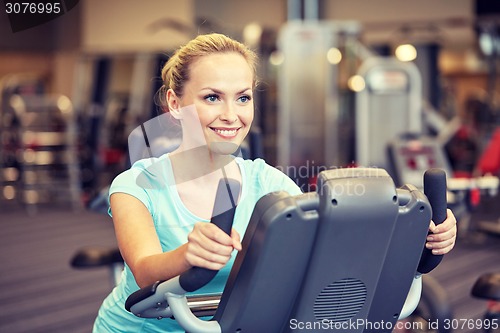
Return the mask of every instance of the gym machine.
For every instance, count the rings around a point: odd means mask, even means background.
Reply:
[[[497,195],[499,184],[499,177],[487,175],[470,178],[455,178],[443,145],[437,136],[431,135],[426,119],[433,115],[429,109],[425,112],[421,100],[422,83],[417,67],[412,63],[404,63],[394,58],[380,57],[371,57],[364,61],[358,72],[366,84],[365,88],[356,94],[356,161],[359,165],[385,168],[394,179],[398,186],[409,183],[422,188],[422,174],[429,168],[443,168],[448,176],[448,204],[460,221],[461,230],[465,231],[471,208],[471,197],[476,196],[492,197]]]
[[[66,96],[55,94],[47,94],[43,92],[43,80],[34,74],[15,74],[3,78],[0,83],[0,187],[2,194],[0,200],[4,198],[8,200],[18,199],[30,214],[35,213],[39,204],[69,203],[75,209],[80,208],[80,199],[79,172],[76,158],[77,152],[76,121],[71,101]]]
[[[299,332],[321,327],[344,332],[391,332],[397,320],[407,317],[418,305],[421,289],[421,274],[428,272],[440,263],[441,256],[434,256],[426,249],[422,254],[430,220],[441,222],[446,218],[446,177],[443,171],[438,169],[429,170],[424,177],[426,195],[410,184],[397,189],[392,179],[385,170],[372,168],[350,168],[321,171],[317,183],[317,191],[295,196],[282,192],[273,193],[260,199],[255,208],[242,242],[243,250],[238,253],[213,319],[209,321],[200,320],[192,312],[185,293],[197,290],[210,281],[217,272],[195,267],[179,276],[138,290],[127,299],[126,308],[137,316],[157,319],[173,317],[189,332]],[[234,204],[225,209],[218,209],[217,204],[224,195],[226,204],[238,197],[239,184],[228,180],[219,185],[215,211],[223,211],[211,220],[227,232],[231,231],[232,217],[236,208]]]

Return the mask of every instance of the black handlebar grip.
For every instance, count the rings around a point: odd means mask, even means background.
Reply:
[[[434,168],[426,171],[424,175],[424,192],[427,197],[432,208],[432,220],[437,225],[445,221],[447,216],[447,200],[446,195],[447,187],[445,170]],[[431,249],[424,248],[417,270],[420,273],[425,274],[431,271],[438,266],[444,255],[433,255]]]
[[[211,222],[216,225],[230,236],[231,233],[236,206],[240,190],[240,183],[233,179],[224,178],[219,181]],[[197,267],[193,267],[180,275],[179,280],[180,286],[187,292],[195,291],[206,285],[214,278],[218,271]]]

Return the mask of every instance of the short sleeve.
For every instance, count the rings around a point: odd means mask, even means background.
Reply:
[[[164,182],[160,182],[161,173],[159,172],[161,163],[152,163],[148,165],[144,165],[143,163],[136,163],[132,168],[125,171],[118,175],[113,181],[109,190],[109,196],[115,193],[125,193],[133,196],[143,203],[154,217],[154,198],[157,192],[159,186],[165,186]],[[111,210],[109,210],[109,215],[112,216]]]
[[[284,191],[292,195],[297,195],[302,194],[300,187],[290,178],[284,173],[280,170],[266,163],[264,160],[259,159],[254,161],[258,164],[258,172],[261,186],[265,188],[265,192],[269,193],[279,191]]]

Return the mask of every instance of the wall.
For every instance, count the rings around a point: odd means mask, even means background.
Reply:
[[[247,24],[256,22],[266,27],[278,30],[286,19],[286,1],[280,0],[275,1],[261,0],[248,1],[244,0],[223,1],[219,0],[149,0],[140,2],[135,0],[87,0],[79,2],[83,9],[82,22],[82,49],[88,52],[125,52],[133,50],[140,51],[150,51],[167,50],[175,48],[197,33],[217,31],[222,32],[237,38],[241,37],[244,28]],[[173,24],[192,30],[182,31],[172,28]],[[169,27],[164,23],[168,20],[172,25]]]
[[[82,7],[82,38],[81,49],[85,52],[98,52],[163,51],[169,50],[187,41],[192,36],[161,25],[160,23],[158,27],[154,26],[161,21],[169,20],[177,25],[192,27],[193,19],[193,3],[189,0],[182,1],[174,0],[149,0],[145,1],[129,0],[87,0],[79,2]]]
[[[278,30],[286,20],[287,1],[283,0],[276,0],[272,1],[266,0],[253,0],[255,1],[239,0],[224,1],[216,0],[194,0],[194,18],[206,19],[205,25],[209,26],[209,22],[213,24],[213,28],[218,28],[223,32],[236,37],[241,36],[245,27],[251,23],[257,23],[263,27]]]
[[[474,0],[422,0],[416,1],[382,0],[350,0],[326,1],[323,4],[324,11],[322,15],[325,19],[337,19],[342,20],[349,19],[358,20],[364,25],[363,38],[368,43],[384,43],[402,37],[399,30],[405,25],[424,27],[434,23],[438,35],[442,38],[447,47],[458,48],[462,49],[468,47],[475,37],[471,28],[470,24],[474,18]],[[464,20],[450,21],[457,18]]]

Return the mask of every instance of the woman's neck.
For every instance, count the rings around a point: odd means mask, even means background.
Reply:
[[[242,183],[242,176],[239,168],[233,156],[229,155],[218,155],[210,152],[205,146],[185,151],[181,150],[177,150],[169,154],[178,194],[187,209],[197,216],[208,219],[212,216],[214,207],[216,193],[220,179],[225,178],[232,178]]]
[[[181,146],[169,155],[177,184],[198,179],[204,181],[210,181],[210,177],[217,181],[221,178],[221,176],[225,177],[229,174],[234,177],[235,167],[234,156],[230,155],[221,155],[213,153],[207,146],[200,146],[195,148],[185,149]],[[215,171],[222,171],[222,173]]]

